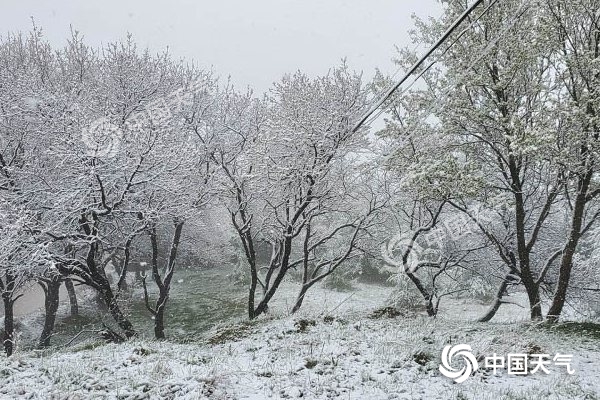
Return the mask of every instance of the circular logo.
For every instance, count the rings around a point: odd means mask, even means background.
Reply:
[[[460,345],[452,346],[448,345],[443,350],[441,357],[441,362],[443,364],[438,367],[441,374],[452,379],[457,383],[461,383],[467,380],[471,374],[479,368],[478,362],[473,354],[470,346],[465,344],[458,344]],[[458,369],[451,366],[451,363],[454,356],[461,356],[464,362],[462,369]]]
[[[82,140],[86,147],[85,153],[87,156],[109,158],[113,157],[117,154],[123,134],[120,128],[114,124],[106,117],[102,117],[93,121],[88,128],[82,131]]]
[[[441,242],[439,237],[432,235],[420,235],[413,241],[414,231],[410,231],[396,235],[387,242],[383,244],[381,249],[382,257],[386,263],[394,267],[402,267],[406,270],[414,273],[423,262],[435,263],[440,262],[441,256]]]
[[[382,255],[386,263],[387,263],[395,267],[401,267],[403,266],[413,272],[417,267],[420,259],[422,259],[423,249],[416,240],[413,242],[411,232],[408,234],[399,234],[391,238],[382,248]],[[403,261],[406,254],[406,263]]]

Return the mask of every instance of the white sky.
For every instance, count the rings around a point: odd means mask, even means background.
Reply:
[[[106,0],[102,1],[82,0],[2,0],[0,7],[0,34],[31,29],[31,16],[44,31],[45,35],[53,44],[61,45],[69,34],[70,25],[81,32],[90,44],[97,45],[124,38],[127,32],[132,33],[138,45],[158,51],[168,47],[174,56],[195,60],[201,66],[214,69],[220,76],[231,75],[234,83],[239,86],[249,85],[260,91],[265,90],[285,73],[300,69],[310,74],[323,74],[345,56],[351,68],[364,71],[367,78],[371,77],[377,67],[388,74],[396,70],[390,59],[395,55],[394,45],[404,46],[409,44],[407,31],[412,27],[411,14],[423,17],[440,15],[442,7],[434,0],[224,0],[220,1],[188,0]]]

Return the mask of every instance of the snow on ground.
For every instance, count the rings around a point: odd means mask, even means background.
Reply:
[[[254,322],[224,326],[210,333],[202,344],[183,344],[149,341],[133,341],[120,345],[110,344],[97,347],[83,345],[59,352],[21,352],[0,363],[0,398],[111,399],[261,399],[298,398],[321,399],[333,398],[350,399],[600,399],[600,347],[597,338],[576,334],[561,335],[546,327],[525,323],[524,309],[514,306],[503,307],[496,322],[484,324],[471,321],[486,308],[482,305],[473,306],[465,301],[451,301],[445,309],[447,316],[435,319],[409,312],[392,318],[388,315],[372,318],[373,309],[384,307],[389,288],[361,285],[358,291],[342,293],[319,288],[312,292],[299,316],[282,316],[291,303],[291,298],[280,298],[272,306],[274,316]],[[569,375],[561,368],[552,366],[549,376],[542,373],[525,376],[494,375],[480,368],[463,384],[457,384],[437,371],[443,346],[460,343],[470,344],[476,356],[512,353],[571,353],[576,374]],[[508,319],[522,322],[506,323]]]

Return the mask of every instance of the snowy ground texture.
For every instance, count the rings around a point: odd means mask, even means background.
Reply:
[[[301,314],[293,317],[274,317],[253,323],[225,327],[211,333],[204,344],[176,344],[168,342],[134,341],[121,345],[81,346],[54,353],[19,352],[9,359],[3,358],[0,365],[0,398],[111,399],[267,399],[271,398],[350,399],[600,399],[600,345],[597,338],[575,333],[559,334],[550,329],[521,322],[505,323],[501,321],[522,318],[523,310],[510,306],[504,308],[497,322],[482,324],[470,321],[484,308],[456,300],[443,312],[455,318],[441,317],[435,320],[417,314],[372,318],[373,309],[384,306],[387,289],[374,286],[362,286],[360,292],[340,293],[317,289]],[[470,344],[476,355],[516,353],[573,353],[574,376],[552,366],[549,376],[542,373],[526,376],[493,375],[481,369],[465,382],[458,385],[438,372],[441,351],[446,344]],[[287,299],[277,305],[283,313]]]

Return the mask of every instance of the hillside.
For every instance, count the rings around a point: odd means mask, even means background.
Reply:
[[[402,311],[400,315],[383,308],[388,289],[376,286],[360,285],[357,291],[342,293],[319,288],[310,298],[301,314],[294,317],[274,316],[251,323],[237,323],[215,329],[197,343],[183,344],[166,341],[136,340],[121,345],[111,344],[97,346],[89,343],[56,353],[19,352],[7,360],[2,358],[0,392],[6,398],[95,398],[118,399],[168,398],[259,399],[275,398],[408,399],[599,399],[600,389],[597,379],[600,374],[600,332],[597,325],[562,325],[552,328],[513,321],[524,320],[523,311],[517,306],[506,306],[492,323],[475,323],[470,320],[485,307],[457,300],[450,301],[439,318],[432,319],[417,313]],[[438,369],[441,351],[446,344],[468,343],[476,356],[513,353],[572,353],[575,374],[568,375],[564,368],[552,367],[549,375],[540,372],[527,376],[510,376],[503,370],[495,376],[481,367],[465,383],[457,384],[440,374]],[[281,297],[274,308],[282,312],[289,299]]]

